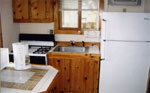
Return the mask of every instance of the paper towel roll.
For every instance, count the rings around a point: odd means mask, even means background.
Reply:
[[[15,69],[18,70],[22,70],[26,68],[25,59],[26,61],[26,55],[28,55],[28,44],[22,43],[13,43],[13,47],[14,59]]]

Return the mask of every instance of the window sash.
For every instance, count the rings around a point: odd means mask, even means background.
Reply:
[[[59,8],[58,9],[59,13],[59,17],[60,21],[59,20],[60,24],[59,22],[59,28],[62,30],[69,29],[76,30],[80,30],[83,28],[81,27],[82,23],[82,11],[97,11],[97,15],[96,19],[97,19],[96,25],[96,29],[83,29],[84,30],[93,30],[91,31],[95,30],[99,30],[99,1],[97,4],[98,8],[97,6],[97,9],[81,9],[82,7],[82,0],[78,0],[78,8],[79,9],[75,8],[70,9],[64,8],[63,9],[61,3],[62,5],[62,0],[59,0]],[[65,27],[62,26],[62,11],[78,11],[79,12],[78,17],[78,27],[77,28]],[[73,0],[68,0],[71,1]],[[88,0],[91,1],[93,0]]]

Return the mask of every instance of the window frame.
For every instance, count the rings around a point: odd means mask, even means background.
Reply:
[[[78,28],[72,28],[66,27],[62,27],[62,11],[59,11],[59,17],[60,21],[59,19],[60,23],[59,24],[60,30],[71,30],[69,29],[74,30],[81,30],[81,11],[78,11]]]
[[[78,26],[80,27],[76,28],[72,28],[62,27],[62,14],[60,10],[59,12],[59,0],[55,0],[54,11],[54,30],[55,32],[53,33],[58,34],[84,34],[84,32],[82,28],[81,29],[82,23],[82,11],[77,11],[79,12],[78,17]],[[100,5],[102,5],[100,2],[102,1],[102,3],[104,3],[103,0],[101,0],[99,1],[99,6],[97,7],[99,7],[98,11],[100,14],[100,7],[101,9]],[[98,15],[99,20],[98,25],[99,26],[98,29],[99,31],[101,27],[100,23],[101,25],[100,20],[100,15]],[[79,7],[81,7],[80,5]]]

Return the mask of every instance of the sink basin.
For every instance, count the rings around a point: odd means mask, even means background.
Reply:
[[[72,46],[58,46],[52,51],[55,52],[75,52],[82,53],[86,52],[88,47],[84,47]]]

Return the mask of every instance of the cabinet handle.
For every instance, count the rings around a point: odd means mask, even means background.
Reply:
[[[99,60],[101,60],[101,61],[106,59],[104,58]]]

